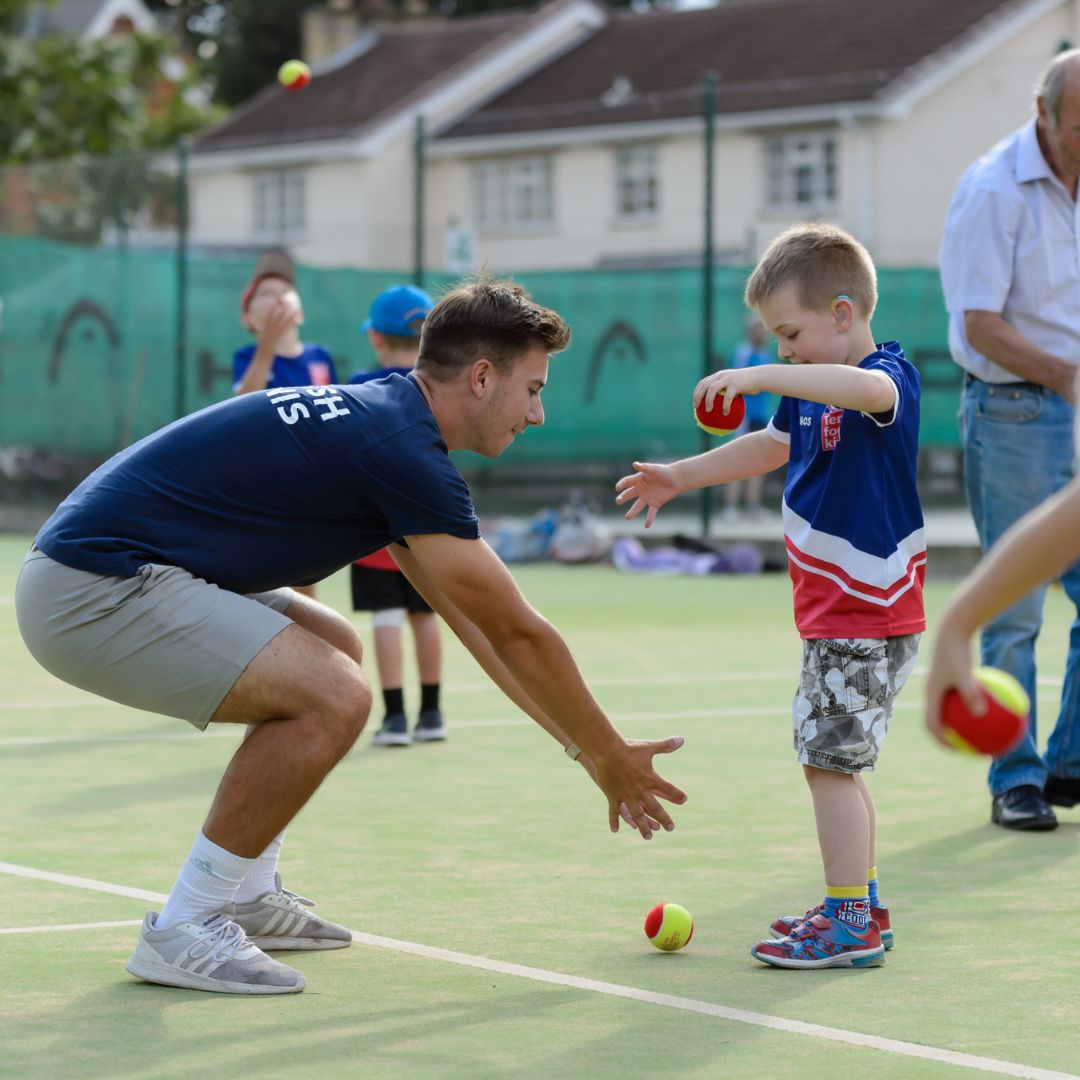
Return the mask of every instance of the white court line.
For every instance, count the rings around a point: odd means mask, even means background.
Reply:
[[[65,931],[77,931],[137,926],[142,925],[142,920],[124,920],[78,924],[63,924],[48,926],[43,926],[8,928],[0,928],[0,935],[7,935],[41,933]]]
[[[1079,1076],[971,1054],[733,1008],[713,1003],[506,962],[421,944],[353,931],[352,938],[361,944],[547,984],[567,987],[679,1010],[788,1033],[962,1067],[1027,1080],[1080,1080]],[[0,862],[0,873],[157,901],[166,899],[163,895],[104,882]],[[86,928],[136,924],[126,922],[109,924],[85,924]],[[35,932],[46,928],[27,928],[0,933]],[[56,930],[78,929],[74,926],[57,926]]]
[[[4,862],[0,862],[0,873],[95,891],[155,902],[163,902],[168,898],[165,894],[123,886],[82,877],[51,872]]]

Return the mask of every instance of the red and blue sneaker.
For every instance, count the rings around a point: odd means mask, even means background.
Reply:
[[[839,919],[831,919],[819,913],[797,926],[789,936],[780,939],[758,941],[751,949],[751,954],[757,959],[767,964],[788,968],[872,967],[884,963],[885,953],[878,924],[871,918],[865,930],[859,930]]]
[[[824,912],[824,905],[818,905],[808,910],[803,916],[784,915],[777,918],[770,926],[770,932],[775,939],[783,938],[789,936],[798,925]],[[870,918],[877,922],[880,932],[882,944],[886,951],[892,949],[894,944],[894,936],[891,928],[890,913],[887,907],[870,906]]]

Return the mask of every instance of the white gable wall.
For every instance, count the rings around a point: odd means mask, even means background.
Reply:
[[[903,119],[875,124],[876,157],[873,186],[875,257],[888,265],[935,265],[942,226],[954,187],[965,169],[1001,139],[1034,116],[1034,87],[1040,71],[1064,39],[1071,39],[1076,26],[1067,5],[1063,5],[1009,40],[974,66],[939,88]]]

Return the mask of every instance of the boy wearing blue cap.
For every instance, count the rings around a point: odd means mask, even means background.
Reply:
[[[388,549],[384,548],[355,562],[351,567],[352,604],[355,611],[371,611],[376,660],[385,713],[381,727],[372,738],[375,746],[408,746],[411,741],[442,741],[447,737],[439,700],[441,680],[441,644],[436,614],[399,569]],[[385,289],[372,303],[368,318],[359,328],[370,339],[379,367],[353,375],[349,383],[362,383],[395,374],[408,375],[418,361],[422,322],[434,305],[429,295],[417,286],[401,285]],[[412,629],[420,680],[421,700],[418,721],[410,736],[404,707],[402,665],[402,627],[407,616]]]

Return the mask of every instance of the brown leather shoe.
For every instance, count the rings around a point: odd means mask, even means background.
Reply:
[[[1004,828],[1027,831],[1048,831],[1058,827],[1058,821],[1055,814],[1039,789],[1033,785],[1020,785],[993,798],[991,822]]]

